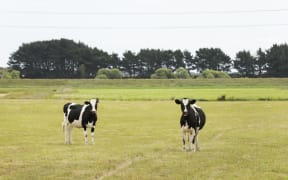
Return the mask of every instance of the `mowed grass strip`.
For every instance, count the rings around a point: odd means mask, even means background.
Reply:
[[[24,89],[18,88],[0,88],[0,99],[63,99],[70,100],[75,99],[82,100],[89,99],[93,97],[97,97],[103,100],[113,100],[138,101],[167,100],[171,100],[178,97],[184,97],[195,98],[201,101],[216,101],[220,100],[229,101],[244,101],[267,100],[288,100],[288,89],[280,88],[211,88],[198,88],[184,89],[178,88],[156,89],[131,89],[133,88],[125,89],[121,88],[115,89],[104,89],[100,88],[86,89],[76,89],[66,88],[59,90],[52,88],[46,87],[41,88],[28,88]]]
[[[102,99],[107,100],[129,100],[127,101],[136,100],[171,100],[176,98],[183,97],[195,98],[202,101],[215,101],[219,100],[232,101],[244,101],[267,100],[288,100],[288,89],[264,88],[209,88],[183,89],[179,88],[159,89],[120,89],[79,89],[76,91],[69,93],[54,94],[54,98],[61,99],[88,99],[96,96]]]
[[[143,100],[147,101],[156,100],[170,100],[176,97],[189,97],[204,101],[214,101],[218,100],[233,101],[277,100],[288,100],[288,78],[269,78],[267,79],[189,79],[185,80],[165,79],[161,80],[145,79],[99,80],[88,79],[78,80],[73,79],[63,80],[59,79],[35,80],[26,79],[16,80],[0,80],[0,99],[64,99],[68,100],[73,99],[88,99],[96,96],[104,100],[126,100],[130,101],[137,100]]]
[[[217,87],[274,87],[287,87],[288,83],[288,78],[241,78],[221,79],[214,79],[0,79],[0,87],[13,88],[50,87],[55,87],[53,88],[62,87],[85,88],[126,88],[124,89],[133,88],[162,88],[175,88],[175,87],[179,88],[212,87],[210,88]]]
[[[207,117],[207,124],[200,133],[200,139],[201,153],[182,152],[181,132],[179,126],[180,108],[172,101],[110,101],[100,100],[98,112],[99,116],[95,133],[96,144],[84,145],[82,129],[73,129],[73,145],[65,145],[61,125],[63,116],[61,107],[67,100],[20,100],[2,99],[0,106],[0,179],[288,179],[288,168],[287,153],[288,149],[287,138],[288,123],[287,108],[288,102],[280,101],[218,102],[201,102],[197,103],[205,110]],[[78,99],[74,101],[81,103]]]

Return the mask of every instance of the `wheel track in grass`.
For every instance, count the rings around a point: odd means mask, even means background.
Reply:
[[[111,176],[128,167],[133,163],[137,162],[144,159],[143,157],[134,157],[136,158],[125,160],[127,161],[124,161],[117,165],[116,168],[113,169],[109,171],[104,173],[104,174],[99,177],[95,177],[95,180],[103,180],[103,179]]]
[[[230,132],[234,130],[238,130],[249,129],[246,127],[238,127],[240,128],[236,128],[224,129],[221,131],[215,134],[211,139],[213,141],[218,140],[225,134]]]
[[[95,179],[96,180],[102,180],[106,178],[114,175],[115,174],[116,174],[122,170],[129,167],[131,164],[142,160],[146,159],[148,158],[140,157],[134,157],[136,158],[129,159],[124,161],[119,164],[113,169],[109,171],[104,173],[100,176],[96,176]],[[232,129],[228,129],[224,131],[222,131],[214,135],[212,138],[213,142],[215,140],[219,140],[224,134],[233,130],[237,129],[238,128],[234,128]]]

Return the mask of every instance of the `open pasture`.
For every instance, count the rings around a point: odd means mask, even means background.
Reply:
[[[195,98],[204,101],[214,101],[218,100],[235,101],[276,100],[288,100],[288,78],[269,78],[265,79],[188,79],[184,80],[166,79],[160,80],[148,79],[131,79],[111,80],[88,79],[79,80],[51,79],[35,80],[31,79],[11,80],[0,79],[0,99],[69,99],[75,99],[82,100],[96,96],[103,100],[124,100],[133,101],[170,100],[174,98],[185,97]]]
[[[118,101],[100,100],[98,112],[99,118],[95,132],[95,144],[84,145],[83,132],[79,129],[73,129],[73,145],[64,145],[64,138],[61,126],[63,116],[62,111],[62,105],[68,100],[61,99],[1,99],[0,108],[0,179],[109,179],[216,179],[288,179],[288,161],[287,157],[288,147],[288,131],[287,101],[252,101],[230,102],[197,102],[205,110],[207,117],[207,124],[199,135],[201,152],[194,153],[182,151],[181,131],[179,126],[180,108],[172,100],[154,101]],[[82,103],[82,100],[75,99],[76,102]]]
[[[127,101],[135,100],[139,101],[164,100],[172,100],[176,98],[188,97],[192,98],[196,98],[202,101],[212,101],[221,100],[223,95],[226,101],[236,101],[275,100],[288,100],[288,89],[266,88],[221,88],[211,89],[207,88],[185,89],[174,88],[164,89],[123,89],[77,89],[77,91],[68,93],[59,93],[54,95],[54,98],[61,99],[88,99],[96,94],[99,98],[107,100],[129,100]]]

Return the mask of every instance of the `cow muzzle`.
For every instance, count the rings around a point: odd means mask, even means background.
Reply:
[[[183,112],[183,116],[188,116],[188,112]]]

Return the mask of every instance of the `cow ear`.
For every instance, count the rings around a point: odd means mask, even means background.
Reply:
[[[99,103],[99,98],[96,98],[96,103]]]
[[[85,102],[83,103],[87,105],[91,103],[89,101],[85,101]]]
[[[191,101],[190,99],[190,104],[195,104],[196,102],[195,98],[194,100],[193,98]]]
[[[175,103],[177,104],[181,104],[181,101],[179,99],[175,99]]]

